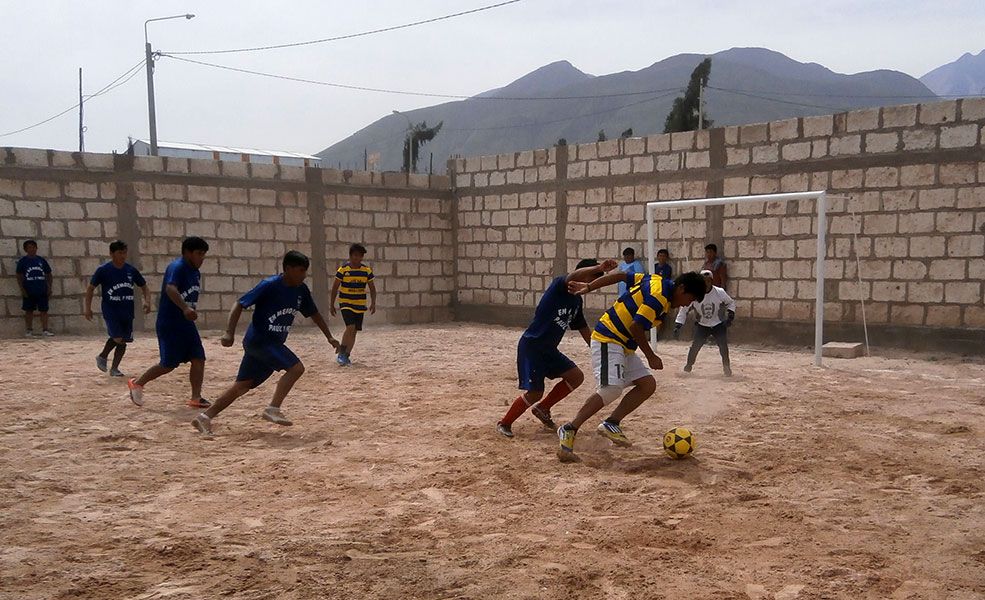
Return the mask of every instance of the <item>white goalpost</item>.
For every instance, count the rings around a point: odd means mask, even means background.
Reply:
[[[807,192],[779,193],[757,195],[650,202],[646,203],[647,235],[647,259],[651,268],[656,255],[654,211],[658,209],[676,209],[700,206],[704,207],[731,204],[742,204],[756,202],[784,202],[804,200],[816,200],[817,228],[815,323],[815,338],[814,345],[816,366],[821,366],[822,360],[824,305],[825,259],[826,251],[826,191],[811,191]],[[655,343],[656,331],[654,328],[651,332],[651,341]]]

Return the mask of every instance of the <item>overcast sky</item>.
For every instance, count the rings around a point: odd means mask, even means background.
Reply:
[[[193,58],[239,67],[345,84],[468,95],[504,85],[544,64],[565,59],[587,73],[600,74],[639,69],[679,52],[710,53],[736,46],[765,46],[803,62],[817,62],[843,74],[886,68],[918,76],[967,52],[977,53],[985,47],[985,0],[763,0],[753,1],[576,0],[525,0],[513,5],[410,29],[300,48]],[[161,51],[205,50],[284,43],[353,33],[442,15],[490,4],[497,0],[258,1],[248,0],[171,1],[119,0],[0,0],[0,134],[33,124],[73,105],[77,100],[77,68],[84,68],[86,93],[97,91],[143,58],[143,20],[191,11],[197,17],[150,24],[150,39]],[[289,150],[315,153],[395,109],[409,109],[436,104],[441,100],[344,90],[254,77],[166,59],[157,62],[156,85],[159,139]],[[146,80],[142,71],[126,84],[85,104],[86,150],[104,152],[125,149],[127,136],[147,138]],[[77,112],[73,112],[25,133],[0,137],[0,146],[78,149]]]

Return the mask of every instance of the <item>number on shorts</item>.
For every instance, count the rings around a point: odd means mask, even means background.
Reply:
[[[616,367],[616,370],[617,380],[623,380],[624,376],[623,373],[624,365],[620,365],[618,364],[614,366]]]

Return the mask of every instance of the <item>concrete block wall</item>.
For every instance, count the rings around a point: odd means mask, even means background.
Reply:
[[[206,328],[224,327],[226,313],[240,295],[265,276],[279,272],[281,255],[294,248],[313,258],[309,283],[323,312],[328,313],[328,292],[335,269],[346,258],[349,244],[360,241],[370,249],[367,259],[378,273],[379,322],[425,322],[449,316],[453,283],[451,201],[447,177],[347,171],[231,162],[0,148],[0,299],[0,335],[20,335],[22,328],[20,299],[13,270],[24,238],[38,239],[41,254],[48,258],[55,272],[51,318],[55,331],[86,333],[101,332],[101,323],[87,323],[82,317],[84,289],[93,270],[107,259],[109,242],[120,237],[130,244],[130,260],[142,270],[157,300],[164,268],[180,251],[181,240],[194,234],[205,238],[212,246],[202,270],[201,324]],[[143,324],[153,326],[153,315]]]

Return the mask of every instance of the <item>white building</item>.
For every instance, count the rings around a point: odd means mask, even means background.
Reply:
[[[321,159],[317,156],[293,152],[199,144],[158,141],[158,155],[165,157],[220,160],[227,161],[238,161],[263,164],[278,164],[292,166],[304,166],[319,167]],[[147,156],[151,155],[149,142],[141,139],[131,141],[134,154],[140,156]]]

